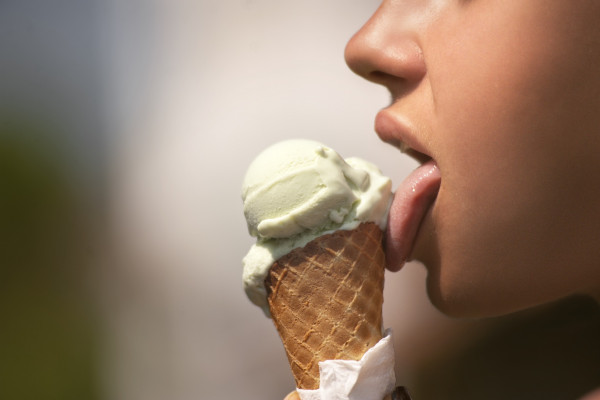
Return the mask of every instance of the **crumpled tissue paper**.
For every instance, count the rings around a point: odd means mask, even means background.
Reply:
[[[377,344],[367,351],[359,361],[351,360],[327,360],[319,363],[320,377],[320,387],[316,390],[296,389],[302,400],[381,400],[395,388],[395,381],[394,365],[395,363],[393,343],[391,337],[391,330],[387,329],[383,338]]]

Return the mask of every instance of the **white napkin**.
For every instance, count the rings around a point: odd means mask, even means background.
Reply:
[[[395,388],[394,357],[393,342],[391,338],[391,330],[387,329],[383,338],[377,344],[367,351],[359,361],[349,360],[327,360],[319,363],[320,375],[320,388],[315,390],[296,389],[302,400],[382,400],[384,396],[390,393]]]

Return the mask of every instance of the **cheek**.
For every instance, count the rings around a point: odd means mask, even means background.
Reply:
[[[442,175],[442,187],[431,218],[437,260],[433,259],[429,286],[432,299],[449,314],[454,310],[474,315],[482,310],[496,315],[563,295],[577,285],[565,272],[565,266],[574,264],[573,258],[586,233],[582,227],[597,217],[600,198],[596,182],[600,181],[599,143],[594,132],[600,124],[599,118],[586,115],[573,103],[564,105],[562,99],[533,102],[522,96],[514,96],[508,102],[505,95],[499,103],[473,101],[470,97],[456,102],[472,112],[453,110],[437,129],[439,149],[438,161]],[[579,253],[585,254],[594,243],[588,243],[588,248],[581,247]]]
[[[423,246],[423,257],[430,265],[429,290],[433,301],[445,312],[467,314],[507,312],[564,294],[575,284],[563,273],[576,245],[565,233],[581,238],[580,228],[600,200],[596,186],[588,183],[600,179],[599,146],[596,132],[600,123],[594,109],[598,109],[598,88],[589,83],[599,80],[588,73],[581,73],[579,65],[560,64],[554,56],[533,51],[528,55],[507,61],[495,54],[475,64],[467,52],[462,59],[450,62],[448,67],[431,77],[437,113],[433,129],[436,158],[442,172],[442,187],[427,229],[435,239]],[[573,193],[588,202],[573,205]],[[474,54],[485,50],[473,49]]]

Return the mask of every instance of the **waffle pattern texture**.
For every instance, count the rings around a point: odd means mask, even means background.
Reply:
[[[319,361],[334,359],[359,360],[365,352],[382,338],[382,313],[385,258],[382,245],[383,233],[375,223],[363,223],[353,230],[341,230],[320,237],[282,257],[273,264],[265,281],[272,318],[282,340],[298,388],[313,390],[319,388]]]

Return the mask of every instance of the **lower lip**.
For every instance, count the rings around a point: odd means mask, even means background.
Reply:
[[[389,270],[398,271],[407,260],[411,253],[417,235],[423,219],[437,197],[441,182],[441,175],[437,164],[433,161],[429,161],[412,172],[402,183],[396,191],[390,210],[386,242],[386,256]]]

